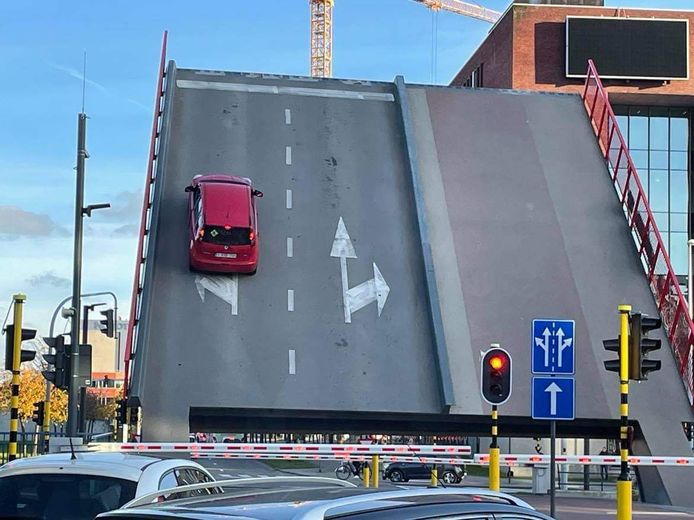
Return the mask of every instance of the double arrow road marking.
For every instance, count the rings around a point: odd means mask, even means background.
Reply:
[[[373,264],[374,277],[350,289],[349,286],[347,266],[347,258],[358,258],[342,217],[340,217],[330,255],[340,259],[344,312],[345,323],[351,323],[351,314],[376,301],[379,318],[385,305],[390,289],[375,262]]]

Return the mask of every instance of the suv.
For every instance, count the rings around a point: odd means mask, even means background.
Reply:
[[[42,518],[47,520],[68,518],[72,520],[91,519],[99,513],[116,509],[135,498],[157,491],[198,483],[208,483],[216,481],[208,471],[195,462],[178,459],[168,459],[117,453],[77,453],[59,453],[15,460],[0,467],[0,518]],[[220,493],[220,488],[211,488],[180,493],[181,497]]]
[[[432,465],[423,463],[404,463],[396,462],[388,465],[384,472],[384,478],[388,479],[392,482],[406,482],[412,479],[431,479]],[[461,482],[466,475],[466,471],[464,466],[443,465],[445,466],[438,466],[438,478],[446,484],[452,484]]]
[[[197,175],[185,189],[189,196],[188,210],[189,214],[189,261],[190,269],[196,271],[209,271],[227,273],[240,273],[255,274],[258,263],[258,231],[255,198],[264,196],[262,192],[253,189],[251,180],[247,178],[216,174],[214,175]]]

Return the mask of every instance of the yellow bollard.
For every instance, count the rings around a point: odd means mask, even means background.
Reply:
[[[617,480],[617,520],[632,520],[632,484],[631,480],[623,481]]]
[[[490,448],[489,453],[489,489],[496,492],[500,491],[500,448]]]
[[[372,455],[372,488],[379,488],[379,477],[380,473],[379,464],[379,460],[380,460],[378,455]]]
[[[365,463],[362,471],[362,475],[365,489],[370,487],[370,483],[371,473],[369,466]]]
[[[438,485],[438,470],[435,464],[432,468],[431,473],[431,484],[430,482],[431,487],[437,487]]]

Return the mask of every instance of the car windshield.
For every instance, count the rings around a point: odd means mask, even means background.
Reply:
[[[232,227],[228,228],[221,226],[205,226],[205,232],[203,237],[203,241],[208,243],[220,245],[249,245],[251,242],[251,229],[244,227]]]
[[[0,478],[0,518],[40,518],[44,520],[56,520],[69,519],[74,520],[91,519],[100,513],[118,508],[135,497],[137,483],[127,480],[101,476],[58,474],[34,474],[28,475],[19,475]]]

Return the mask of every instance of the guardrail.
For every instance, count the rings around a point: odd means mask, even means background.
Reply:
[[[144,276],[144,266],[148,251],[148,238],[152,215],[151,211],[153,190],[156,179],[154,172],[158,153],[158,143],[163,106],[165,87],[165,71],[168,31],[164,31],[162,43],[159,69],[155,96],[153,122],[152,126],[146,178],[143,197],[143,202],[133,286],[131,300],[131,305],[124,352],[124,382],[123,386],[124,396],[128,396],[130,369],[131,360],[134,355],[134,348],[136,337],[136,329],[140,314],[140,298]]]
[[[688,307],[650,207],[644,190],[604,88],[593,61],[589,59],[587,75],[582,98],[610,173],[612,181],[619,197],[660,314],[662,318],[689,400],[690,406],[694,406],[694,323],[689,315]]]

